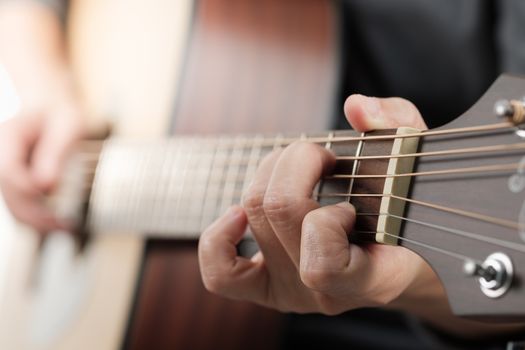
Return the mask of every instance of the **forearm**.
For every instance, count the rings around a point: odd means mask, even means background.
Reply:
[[[50,98],[68,98],[74,92],[72,76],[68,62],[67,53],[62,25],[59,16],[50,7],[34,1],[0,1],[0,62],[7,69],[24,104],[37,108],[51,102]]]

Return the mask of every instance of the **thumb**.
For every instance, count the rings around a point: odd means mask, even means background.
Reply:
[[[416,106],[406,99],[396,97],[390,98],[384,98],[368,97],[363,95],[355,94],[348,97],[344,106],[344,111],[347,119],[354,129],[362,132],[366,131],[400,127],[405,126],[421,129],[428,129]]]
[[[242,238],[248,224],[246,215],[242,207],[234,206],[229,209],[226,214],[218,219],[204,231],[199,240],[198,251],[199,265],[204,286],[210,291],[230,298],[243,299],[250,295],[255,302],[263,303],[266,295],[268,278],[265,266],[262,260],[249,259],[238,256],[236,246]]]

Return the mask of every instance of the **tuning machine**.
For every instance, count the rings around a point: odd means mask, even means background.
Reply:
[[[478,279],[482,292],[488,297],[493,298],[497,298],[505,294],[510,288],[512,283],[514,271],[511,259],[504,253],[497,252],[488,256],[482,263],[471,260],[466,261],[463,267],[464,275],[475,277],[479,277]]]
[[[502,118],[506,118],[516,126],[518,127],[516,134],[522,138],[525,138],[525,130],[523,126],[525,122],[525,96],[520,100],[505,100],[507,99],[498,100],[494,105],[494,113],[497,117]]]

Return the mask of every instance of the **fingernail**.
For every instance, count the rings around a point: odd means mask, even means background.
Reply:
[[[381,116],[381,106],[378,98],[374,97],[366,97],[364,105],[365,112],[366,112],[368,116],[375,118],[380,118]]]
[[[350,210],[355,211],[355,209],[353,205],[351,203],[344,201],[345,202],[340,202],[335,205],[341,208],[346,210]]]

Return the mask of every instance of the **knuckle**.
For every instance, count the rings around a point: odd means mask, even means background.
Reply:
[[[322,208],[319,210],[313,210],[307,213],[304,218],[303,223],[303,230],[308,231],[316,230],[318,225],[320,222],[324,222],[332,219],[332,216],[326,210],[322,210]]]
[[[295,208],[297,207],[297,199],[290,195],[285,194],[274,191],[271,191],[264,196],[263,207],[264,212],[269,220],[276,222],[281,222],[288,221],[295,212]]]
[[[204,258],[208,257],[209,254],[214,252],[216,248],[214,244],[213,239],[210,237],[211,233],[209,226],[202,234],[199,240],[198,245],[198,253],[201,260]]]
[[[203,273],[203,279],[202,277],[203,283],[204,285],[207,290],[212,293],[221,295],[225,295],[225,289],[226,291],[224,280],[215,274],[211,273],[207,272],[209,273]]]
[[[247,212],[247,214],[251,216],[259,214],[262,210],[264,199],[265,194],[264,190],[251,186],[243,195],[242,201],[244,207]]]
[[[209,292],[220,295],[224,296],[228,296],[229,286],[229,279],[227,275],[220,269],[213,265],[201,263],[201,270],[202,280],[205,287]]]

